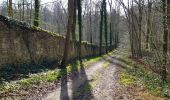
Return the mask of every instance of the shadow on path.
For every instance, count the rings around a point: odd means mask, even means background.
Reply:
[[[66,69],[62,69],[61,72],[62,73],[66,74],[62,77],[61,78],[61,87],[60,100],[69,100],[68,90],[67,81],[68,83],[67,73],[67,69],[65,68]]]
[[[93,97],[92,91],[92,87],[89,82],[92,81],[88,79],[87,74],[85,70],[84,66],[82,62],[80,62],[80,75],[79,73],[80,77],[79,75],[80,78],[84,78],[84,82],[83,83],[85,84],[83,84],[79,87],[80,89],[78,92],[82,93],[79,95],[79,98],[81,98],[85,100],[91,100]]]
[[[125,68],[123,69],[128,69],[128,64],[129,65],[132,63],[130,62],[129,62],[123,59],[114,57],[111,55],[107,55],[112,58],[110,59],[104,59],[110,63],[112,63],[112,64],[117,66],[120,67]],[[126,64],[127,66],[125,66]]]
[[[67,73],[67,69],[63,69],[62,73],[64,73],[68,74],[61,78],[61,87],[60,100],[80,100],[81,97],[81,100],[91,100],[92,96],[93,98],[91,91],[91,87],[89,83],[89,82],[84,66],[82,62],[77,62],[71,65],[71,70],[72,70],[71,74],[69,73]],[[86,90],[87,87],[88,89],[88,91],[84,91]]]

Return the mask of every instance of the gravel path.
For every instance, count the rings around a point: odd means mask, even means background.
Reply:
[[[61,79],[61,83],[59,87],[58,85],[58,87],[54,92],[47,94],[49,95],[45,98],[42,99],[45,100],[72,100],[74,97],[73,96],[76,91],[80,87],[89,81],[92,80],[92,75],[98,70],[102,69],[102,65],[104,64],[104,60],[100,60],[102,61],[97,62],[91,66],[87,69],[84,69],[83,65],[82,68],[80,72],[81,73],[77,73],[70,78],[69,79],[67,78],[65,77]],[[68,79],[68,81],[66,80]]]
[[[133,100],[133,98],[127,94],[129,93],[125,91],[124,88],[119,85],[118,80],[119,77],[118,77],[120,69],[120,68],[117,63],[121,63],[115,59],[109,56],[97,62],[86,69],[82,66],[82,69],[80,73],[77,73],[70,78],[69,79],[66,77],[61,79],[61,83],[55,91],[46,95],[48,96],[42,99],[45,100]],[[92,90],[84,93],[85,92],[80,92],[82,88],[86,86],[88,83],[89,85],[91,81],[95,81],[97,82],[95,87],[92,87]],[[99,73],[99,76],[97,80],[93,80],[93,76],[97,73]],[[103,67],[105,62],[110,62],[107,66]],[[76,93],[76,97],[75,95]],[[80,95],[77,95],[78,94]]]
[[[127,89],[122,86],[121,87],[118,81],[119,79],[120,68],[121,70],[120,64],[121,62],[117,60],[110,57],[109,56],[106,60],[110,62],[110,63],[106,69],[102,70],[99,80],[99,83],[93,90],[94,97],[93,100],[133,100],[133,97],[129,95],[128,91],[125,90]]]

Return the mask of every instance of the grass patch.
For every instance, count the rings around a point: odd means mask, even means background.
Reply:
[[[57,80],[63,75],[66,74],[61,72],[65,72],[64,71],[57,69],[58,70],[44,72],[37,74],[29,76],[31,77],[29,78],[22,79],[18,81],[14,81],[10,83],[6,83],[5,85],[5,83],[0,85],[0,94],[2,94],[10,92],[14,92],[19,89],[21,88],[25,89],[23,88],[30,88],[34,85],[35,87],[35,85],[37,86],[41,84],[45,84],[49,82],[53,82]]]
[[[143,86],[147,88],[152,95],[168,98],[170,97],[170,78],[168,78],[168,82],[163,84],[161,79],[160,79],[159,75],[153,73],[143,68],[139,68],[142,66],[132,69],[124,71],[122,75],[121,73],[121,77],[120,82],[126,85],[142,84]]]
[[[83,63],[85,67],[86,66],[94,62],[98,61],[104,57],[105,55],[101,56],[98,56],[94,58],[91,58],[83,59]]]
[[[147,94],[146,92],[145,96],[151,97],[151,95],[157,97],[170,98],[170,75],[167,79],[167,83],[163,83],[159,75],[145,68],[144,65],[142,65],[133,60],[129,58],[129,51],[126,49],[122,49],[120,50],[116,50],[114,51],[114,55],[112,55],[112,57],[120,61],[121,65],[124,66],[120,75],[120,81],[119,79],[120,84],[122,84],[126,86],[136,86],[136,85],[140,87],[141,86],[145,87],[146,90],[147,88]],[[141,96],[143,95],[141,94],[140,94]]]
[[[127,68],[123,70],[120,76],[120,83],[126,85],[142,84],[152,95],[158,96],[166,98],[170,98],[170,77],[167,78],[167,83],[163,83],[159,75],[154,73],[149,70],[145,69],[143,65],[140,65],[136,62],[132,60],[127,57],[123,57],[122,60],[123,58],[126,62],[126,63],[130,65],[132,67],[127,67]]]
[[[120,75],[120,83],[126,86],[130,85],[134,85],[135,81],[136,81],[135,77],[130,75],[129,75],[124,69]]]
[[[134,70],[136,71],[129,71],[129,74],[134,76],[139,80],[137,81],[141,81],[144,85],[153,95],[165,97],[170,97],[170,78],[166,79],[169,81],[166,83],[162,83],[162,80],[161,80],[159,75],[153,73],[145,69],[137,67],[139,68]]]
[[[30,77],[31,78],[21,80],[18,82],[17,83],[21,85],[23,87],[29,87],[33,85],[34,84],[38,85],[43,83],[52,82],[53,82],[57,80],[63,75],[65,75],[65,73],[62,73],[65,71],[59,69],[52,71],[48,71],[48,72],[35,75]]]
[[[110,62],[106,60],[102,66],[104,68],[110,67],[109,66]]]

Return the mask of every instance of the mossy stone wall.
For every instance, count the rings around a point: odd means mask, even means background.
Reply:
[[[62,59],[64,48],[65,38],[54,34],[50,34],[49,32],[35,28],[33,28],[25,23],[24,22],[20,22],[0,15],[0,66],[8,64],[13,64],[15,65],[29,63],[36,63],[38,64],[43,62],[44,61],[59,61]],[[82,56],[84,57],[88,56],[97,55],[99,54],[99,47],[95,45],[91,45],[86,43],[82,43]],[[69,59],[73,59],[77,57],[78,57],[78,48],[79,50],[78,42],[74,41],[70,41]],[[103,48],[103,52],[104,50],[106,48]]]

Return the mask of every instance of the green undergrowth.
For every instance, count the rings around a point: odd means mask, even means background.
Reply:
[[[120,83],[126,86],[130,85],[134,85],[134,84],[136,80],[136,78],[134,76],[130,75],[129,74],[129,73],[124,70],[123,70],[121,74],[120,81]]]
[[[102,66],[104,68],[110,67],[109,66],[110,62],[106,60]]]
[[[52,83],[58,80],[63,76],[69,74],[67,73],[72,73],[74,71],[80,71],[80,70],[83,64],[83,67],[87,68],[89,64],[91,64],[103,58],[106,55],[102,55],[104,56],[93,57],[85,59],[82,60],[82,64],[81,65],[79,61],[77,61],[73,62],[68,65],[67,68],[68,69],[57,69],[59,68],[52,70],[45,70],[39,73],[34,74],[30,74],[27,78],[23,78],[19,80],[8,82],[0,82],[0,97],[8,93],[13,93],[19,90],[20,89],[25,89],[26,87],[26,89],[30,88],[34,86],[38,86],[37,87],[42,84],[47,84]]]
[[[115,59],[116,58],[123,62],[125,64],[121,64],[124,66],[120,75],[120,83],[126,86],[130,86],[139,85],[139,86],[141,85],[145,87],[152,95],[157,96],[163,97],[166,98],[170,98],[170,77],[167,78],[167,82],[165,83],[163,83],[159,75],[155,73],[152,72],[152,71],[145,68],[144,65],[141,65],[133,60],[129,58],[128,57],[128,53],[126,54],[122,54],[123,55],[116,57],[115,55]],[[120,54],[122,53],[118,53]]]

